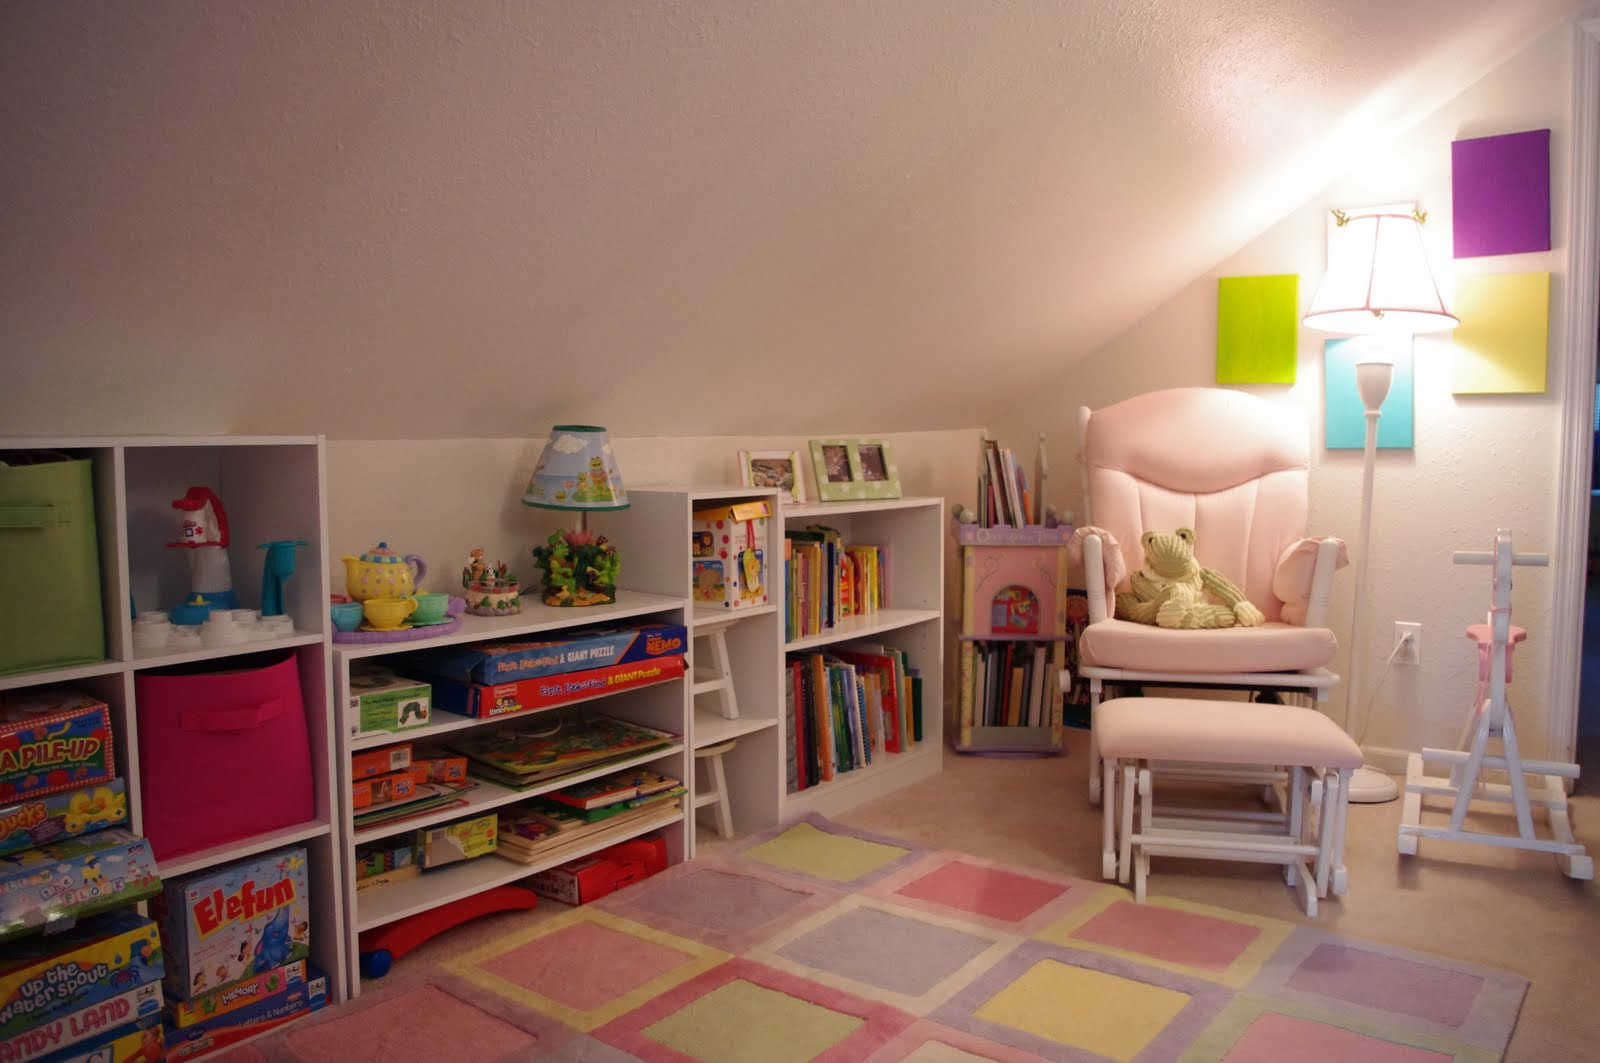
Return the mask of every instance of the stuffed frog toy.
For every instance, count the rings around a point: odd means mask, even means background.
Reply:
[[[1200,566],[1194,555],[1195,531],[1184,526],[1171,533],[1147,532],[1141,537],[1144,559],[1142,567],[1130,576],[1131,590],[1116,594],[1116,618],[1173,629],[1224,628],[1235,626],[1255,626],[1264,623],[1264,615],[1231,580],[1218,571]]]

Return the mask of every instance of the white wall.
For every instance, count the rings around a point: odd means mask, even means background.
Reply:
[[[1298,272],[1302,314],[1322,273],[1327,209],[1416,200],[1428,215],[1428,237],[1438,246],[1444,284],[1468,273],[1550,271],[1552,278],[1549,385],[1556,390],[1564,357],[1593,357],[1593,351],[1568,352],[1562,329],[1567,249],[1562,245],[1570,130],[1571,27],[1549,33],[1392,144],[1373,151],[1311,201],[1189,286],[1125,335],[997,420],[1018,437],[1041,430],[1062,441],[1074,439],[1077,406],[1099,406],[1158,386],[1214,384],[1217,277]],[[1363,743],[1378,755],[1433,745],[1454,745],[1475,685],[1476,669],[1462,628],[1482,619],[1490,594],[1488,569],[1452,565],[1452,550],[1489,548],[1496,527],[1511,528],[1519,551],[1554,549],[1561,395],[1459,396],[1451,394],[1450,333],[1416,340],[1415,449],[1378,451],[1368,594],[1365,687],[1376,693]],[[1450,141],[1547,127],[1552,129],[1552,250],[1546,253],[1452,262],[1448,256],[1451,221]],[[1362,452],[1322,449],[1322,334],[1301,329],[1296,384],[1249,389],[1305,410],[1313,435],[1311,531],[1357,541]],[[1518,713],[1519,736],[1527,750],[1546,751],[1544,704],[1551,658],[1552,570],[1528,568],[1517,570],[1513,619],[1531,635],[1517,654],[1511,704],[1535,710]],[[1423,622],[1422,666],[1383,671],[1397,619]],[[1343,644],[1348,642],[1354,566],[1338,578],[1333,616]],[[1342,717],[1343,686],[1334,693],[1334,716]],[[1337,667],[1347,675],[1348,646],[1342,646]]]

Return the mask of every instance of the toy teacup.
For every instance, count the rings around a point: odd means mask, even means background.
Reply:
[[[382,597],[370,598],[362,603],[362,608],[368,624],[373,630],[397,630],[415,611],[417,604],[415,597],[411,596],[403,597]]]
[[[430,625],[444,623],[448,618],[449,595],[444,593],[420,593],[414,596],[417,604],[412,619],[413,624]]]
[[[335,627],[342,632],[352,632],[358,629],[362,621],[364,614],[363,603],[354,601],[347,601],[330,604],[330,614]]]

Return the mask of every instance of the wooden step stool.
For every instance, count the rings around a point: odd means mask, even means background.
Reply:
[[[1283,864],[1286,882],[1298,889],[1306,914],[1315,916],[1318,897],[1345,892],[1343,850],[1349,776],[1364,760],[1358,745],[1325,715],[1304,707],[1197,699],[1129,697],[1104,701],[1096,708],[1094,723],[1104,770],[1102,874],[1125,883],[1133,873],[1136,900],[1143,902],[1152,854]],[[1284,780],[1287,792],[1280,808],[1256,812],[1215,808],[1188,809],[1179,815],[1154,807],[1152,763],[1161,762],[1158,773],[1257,782]],[[1138,830],[1134,829],[1135,790],[1141,803]],[[1320,781],[1320,803],[1313,796]]]

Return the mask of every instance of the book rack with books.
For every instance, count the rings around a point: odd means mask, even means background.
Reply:
[[[342,786],[341,833],[353,868],[356,850],[400,844],[421,829],[492,812],[499,821],[499,845],[493,853],[423,871],[378,887],[359,890],[353,875],[346,884],[348,978],[353,996],[361,990],[359,934],[449,904],[633,837],[656,831],[665,840],[669,863],[691,856],[692,837],[685,827],[687,789],[676,785],[650,794],[657,800],[637,801],[639,788],[655,778],[685,779],[689,772],[689,686],[685,668],[677,667],[645,686],[613,685],[551,707],[526,706],[504,715],[477,716],[435,708],[428,723],[396,735],[352,736],[349,727],[341,727],[340,769],[349,776],[353,754],[402,739],[421,755],[466,760],[466,778],[428,784],[447,790],[436,803],[377,820],[355,812],[350,785]],[[463,616],[459,628],[432,639],[334,646],[336,704],[349,704],[352,664],[376,658],[398,662],[408,655],[461,649],[471,644],[512,640],[540,643],[587,635],[596,626],[658,630],[661,624],[683,632],[690,608],[687,597],[619,589],[615,603],[577,609],[550,607],[525,598],[520,614],[496,617]],[[622,771],[636,776],[634,806],[591,819],[548,797],[556,791],[602,791]],[[569,809],[582,828],[565,830],[559,842],[539,845],[516,827],[551,808]],[[642,668],[677,659],[660,657],[637,663]]]
[[[821,558],[825,579],[814,582],[813,616],[826,616],[816,624],[786,625],[782,674],[784,758],[780,777],[785,818],[808,811],[831,814],[940,771],[943,744],[936,740],[944,714],[943,673],[943,499],[905,499],[785,506],[781,511],[791,556],[802,546]],[[785,601],[802,591],[789,582],[799,578],[795,566],[785,566]]]
[[[1071,527],[993,526],[956,522],[955,535],[962,552],[962,618],[956,718],[950,740],[957,751],[1061,753],[1063,741],[1062,697],[1059,678],[1074,631],[1068,620],[1066,545],[1072,534]]]

